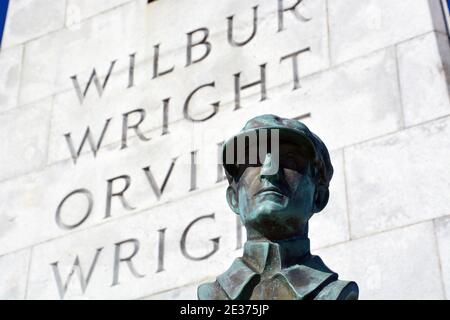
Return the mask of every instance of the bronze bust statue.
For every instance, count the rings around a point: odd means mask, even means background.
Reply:
[[[325,144],[301,122],[272,115],[263,115],[250,120],[239,134],[227,141],[224,145],[223,155],[225,172],[229,183],[226,194],[229,206],[240,218],[247,231],[247,241],[244,246],[244,253],[242,257],[235,260],[228,271],[217,277],[216,282],[199,285],[197,294],[200,300],[344,300],[358,300],[358,287],[355,282],[338,280],[338,274],[330,270],[323,262],[320,257],[311,255],[308,234],[308,222],[312,215],[323,210],[328,201],[329,195],[328,187],[334,171]],[[252,152],[258,154],[256,161],[250,161]],[[245,161],[241,161],[239,152],[244,153]],[[244,142],[239,149],[239,140]]]

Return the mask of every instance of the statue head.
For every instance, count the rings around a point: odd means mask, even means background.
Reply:
[[[250,120],[240,132],[225,143],[223,151],[223,162],[229,185],[227,189],[227,200],[231,209],[240,216],[242,222],[246,228],[249,240],[263,238],[276,241],[300,237],[307,237],[308,227],[308,222],[314,213],[320,212],[326,206],[329,196],[329,183],[333,174],[333,170],[328,151],[323,142],[302,123],[295,120],[282,118],[272,115],[263,115]]]

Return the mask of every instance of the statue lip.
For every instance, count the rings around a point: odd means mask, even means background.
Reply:
[[[277,193],[284,196],[286,195],[278,188],[271,186],[273,187],[267,187],[262,189],[258,191],[255,195],[256,196],[260,194],[268,192]]]

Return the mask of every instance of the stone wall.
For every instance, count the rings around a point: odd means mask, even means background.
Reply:
[[[446,164],[450,156],[449,43],[440,0],[246,0],[156,0],[11,0],[0,57],[0,299],[196,299],[196,285],[212,279],[228,268],[233,258],[240,255],[245,235],[225,201],[226,182],[216,160],[222,141],[238,131],[252,116],[269,113],[303,120],[329,146],[335,171],[329,206],[311,220],[310,233],[313,251],[343,278],[358,281],[361,299],[444,299],[450,297],[450,169]]]

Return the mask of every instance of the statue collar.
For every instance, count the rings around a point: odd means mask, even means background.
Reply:
[[[261,273],[279,270],[284,267],[288,267],[302,262],[306,260],[310,257],[310,242],[308,238],[295,238],[292,239],[275,242],[264,240],[247,241],[244,246],[244,253],[243,258],[256,272]]]
[[[309,248],[309,239],[295,239],[276,243],[268,241],[249,241],[245,244],[243,257],[235,260],[229,270],[217,278],[218,283],[230,299],[235,300],[246,299],[250,299],[254,289],[260,287],[261,294],[260,299],[264,299],[263,287],[265,283],[276,281],[280,284],[278,287],[283,288],[283,292],[289,292],[289,296],[293,296],[297,299],[303,299],[314,292],[319,290],[331,282],[337,279],[337,274],[328,269],[320,258],[316,256],[311,256]]]

